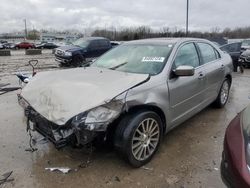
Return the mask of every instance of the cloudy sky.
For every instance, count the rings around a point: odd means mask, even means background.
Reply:
[[[183,29],[185,28],[186,6],[186,0],[0,0],[0,33],[21,30],[24,28],[24,20],[26,17],[28,29],[47,29],[51,28],[56,29],[76,29],[81,31],[87,28],[108,28],[112,26],[118,29],[124,27],[131,27],[144,25],[157,29],[164,27]],[[213,28],[218,27],[222,29],[226,27],[234,28],[244,26],[250,26],[250,13],[249,9],[250,5],[250,0],[190,0],[190,29],[194,30],[209,31]]]

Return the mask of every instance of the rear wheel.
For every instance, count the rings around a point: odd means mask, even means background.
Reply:
[[[121,121],[117,128],[115,135],[115,147],[120,153],[131,165],[135,167],[139,167],[149,162],[152,158],[159,147],[162,136],[163,131],[162,122],[159,116],[155,112],[149,111],[142,111],[137,113],[124,117]]]
[[[218,94],[217,98],[214,103],[216,107],[220,108],[225,107],[223,106],[227,103],[229,95],[230,85],[230,81],[227,79],[226,78],[223,82],[221,87],[220,90],[219,94]]]

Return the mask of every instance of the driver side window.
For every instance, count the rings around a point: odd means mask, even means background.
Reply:
[[[188,65],[194,67],[194,68],[199,66],[199,58],[197,52],[197,51],[194,44],[192,43],[188,43],[181,47],[178,51],[176,57],[174,61],[174,68],[176,68],[181,65]]]

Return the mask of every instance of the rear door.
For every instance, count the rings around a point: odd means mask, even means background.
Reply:
[[[200,61],[197,49],[194,43],[190,42],[183,45],[178,49],[172,66],[172,71],[176,68],[181,65],[187,65],[191,66],[195,68],[195,72],[193,76],[183,76],[179,77],[173,76],[168,80],[170,106],[171,122],[171,126],[174,126],[182,122],[190,117],[194,114],[201,109],[201,105],[204,98],[204,94],[206,79],[206,73],[200,65]]]
[[[90,42],[88,49],[87,58],[98,57],[100,54],[100,46],[98,40],[94,40]]]
[[[201,57],[201,65],[206,73],[207,80],[206,81],[206,88],[204,102],[208,103],[213,101],[217,96],[222,82],[224,78],[225,72],[224,74],[225,68],[225,66],[218,51],[211,45],[207,43],[203,42],[197,42],[197,44]]]

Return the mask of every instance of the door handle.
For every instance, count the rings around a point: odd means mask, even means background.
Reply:
[[[199,74],[198,79],[201,80],[205,77],[204,73],[202,72],[197,73]]]
[[[225,67],[223,63],[220,68],[222,70],[224,70]]]

